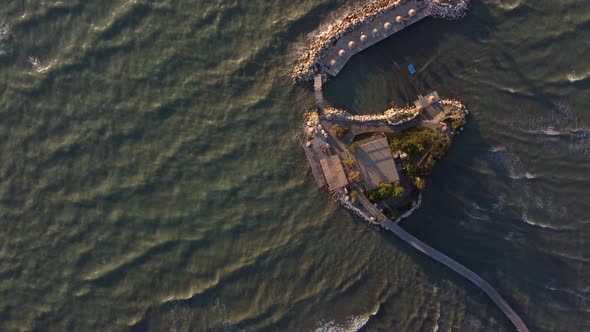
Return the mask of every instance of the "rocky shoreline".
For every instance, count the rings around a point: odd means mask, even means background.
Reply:
[[[368,122],[385,121],[390,125],[400,125],[414,120],[419,114],[420,110],[416,107],[408,107],[410,106],[401,108],[393,107],[380,114],[355,115],[341,109],[327,107],[325,110],[326,118],[329,120],[337,120],[353,122]],[[445,106],[453,106],[467,113],[469,113],[464,104],[457,100],[451,99],[441,99],[440,102]]]
[[[344,35],[352,32],[367,22],[372,21],[401,5],[402,5],[414,0],[377,0],[369,3],[349,14],[331,26],[327,31],[323,32],[311,43],[309,48],[298,60],[292,74],[294,82],[304,82],[312,80],[314,75],[322,71],[319,67],[319,63],[331,46]],[[430,15],[434,18],[453,20],[461,19],[466,15],[469,9],[470,0],[460,0],[454,5],[448,4],[442,0],[426,0],[428,3],[428,8]]]

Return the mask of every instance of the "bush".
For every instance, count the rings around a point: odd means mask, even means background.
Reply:
[[[358,144],[355,142],[348,144],[348,149],[352,152],[354,153],[358,147]]]
[[[416,177],[414,183],[417,189],[421,191],[425,189],[426,185],[426,183],[425,179],[418,177]]]
[[[398,198],[402,196],[404,192],[403,187],[398,183],[383,183],[378,187],[368,191],[368,197],[371,201],[375,202],[384,200],[390,197]]]
[[[343,161],[345,162],[343,162],[345,166],[349,169],[353,169],[355,167],[356,163],[357,162],[353,159],[351,158],[349,159]]]
[[[353,203],[357,200],[358,196],[358,192],[356,191],[352,191],[350,194],[351,198],[351,202]]]
[[[361,175],[359,171],[354,170],[349,172],[349,176],[350,180],[355,182],[359,182],[361,178]]]
[[[416,176],[417,175],[417,171],[415,167],[414,168],[414,163],[410,161],[406,161],[402,163],[402,168],[404,171],[407,177],[412,178]]]
[[[341,138],[347,133],[349,129],[345,127],[336,124],[332,126],[331,130],[331,134],[337,138]]]
[[[443,134],[428,128],[413,128],[402,132],[394,133],[389,135],[391,142],[390,146],[392,151],[397,151],[399,150],[407,153],[411,162],[416,162],[429,147],[437,141],[443,138]]]
[[[431,151],[432,157],[435,159],[439,159],[443,157],[448,151],[450,145],[447,139],[442,139],[434,143]]]
[[[463,127],[464,125],[464,120],[461,118],[457,118],[459,119],[454,119],[451,124],[452,129],[455,131],[456,131]]]

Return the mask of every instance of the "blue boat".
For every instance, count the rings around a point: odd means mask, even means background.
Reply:
[[[416,70],[413,64],[409,64],[408,67],[409,70],[412,75],[416,73]]]

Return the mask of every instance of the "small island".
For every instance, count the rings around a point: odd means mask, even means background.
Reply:
[[[328,108],[318,112],[314,111],[305,113],[305,151],[318,187],[328,186],[335,197],[342,205],[361,217],[366,217],[371,221],[382,221],[379,214],[375,216],[375,209],[390,219],[398,220],[419,205],[420,192],[426,187],[426,178],[431,171],[436,161],[444,156],[449,149],[454,137],[464,126],[469,112],[459,101],[440,99],[436,91],[417,99],[412,107],[398,108],[390,108],[381,114],[367,115],[353,115],[343,110]]]
[[[330,26],[327,31],[321,32],[298,61],[292,73],[293,82],[304,85],[313,80],[316,109],[305,113],[302,145],[317,186],[321,188],[327,187],[335,199],[344,207],[363,220],[393,233],[400,239],[421,252],[458,273],[483,290],[511,321],[518,331],[529,332],[525,323],[502,296],[486,281],[463,265],[423,242],[403,229],[397,222],[420,206],[421,196],[435,163],[447,153],[455,137],[465,126],[469,111],[460,101],[449,99],[442,99],[436,91],[423,95],[419,95],[412,105],[400,108],[393,107],[380,114],[364,115],[353,115],[346,111],[325,106],[322,89],[324,83],[331,77],[336,77],[352,56],[427,17],[455,20],[465,17],[469,9],[470,0],[374,0],[361,7]]]

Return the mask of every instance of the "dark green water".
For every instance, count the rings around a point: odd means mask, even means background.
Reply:
[[[345,331],[511,331],[511,324],[482,292],[441,265],[425,258],[390,235],[368,227],[337,207],[326,193],[317,191],[296,138],[304,107],[313,103],[312,92],[290,84],[290,68],[312,35],[355,1],[337,0],[264,1],[260,0],[134,1],[4,1],[0,7],[0,18],[11,26],[0,66],[0,331]],[[401,224],[415,235],[484,276],[509,301],[533,331],[590,331],[590,112],[587,105],[590,100],[590,6],[584,0],[536,1],[477,1],[469,17],[457,24],[427,20],[355,57],[325,91],[328,103],[359,113],[381,112],[392,102],[405,105],[417,95],[435,89],[444,97],[462,99],[473,115],[466,131],[460,135],[448,157],[438,163],[420,209]],[[404,67],[413,62],[420,73],[410,77]],[[40,60],[35,71],[27,57]]]

